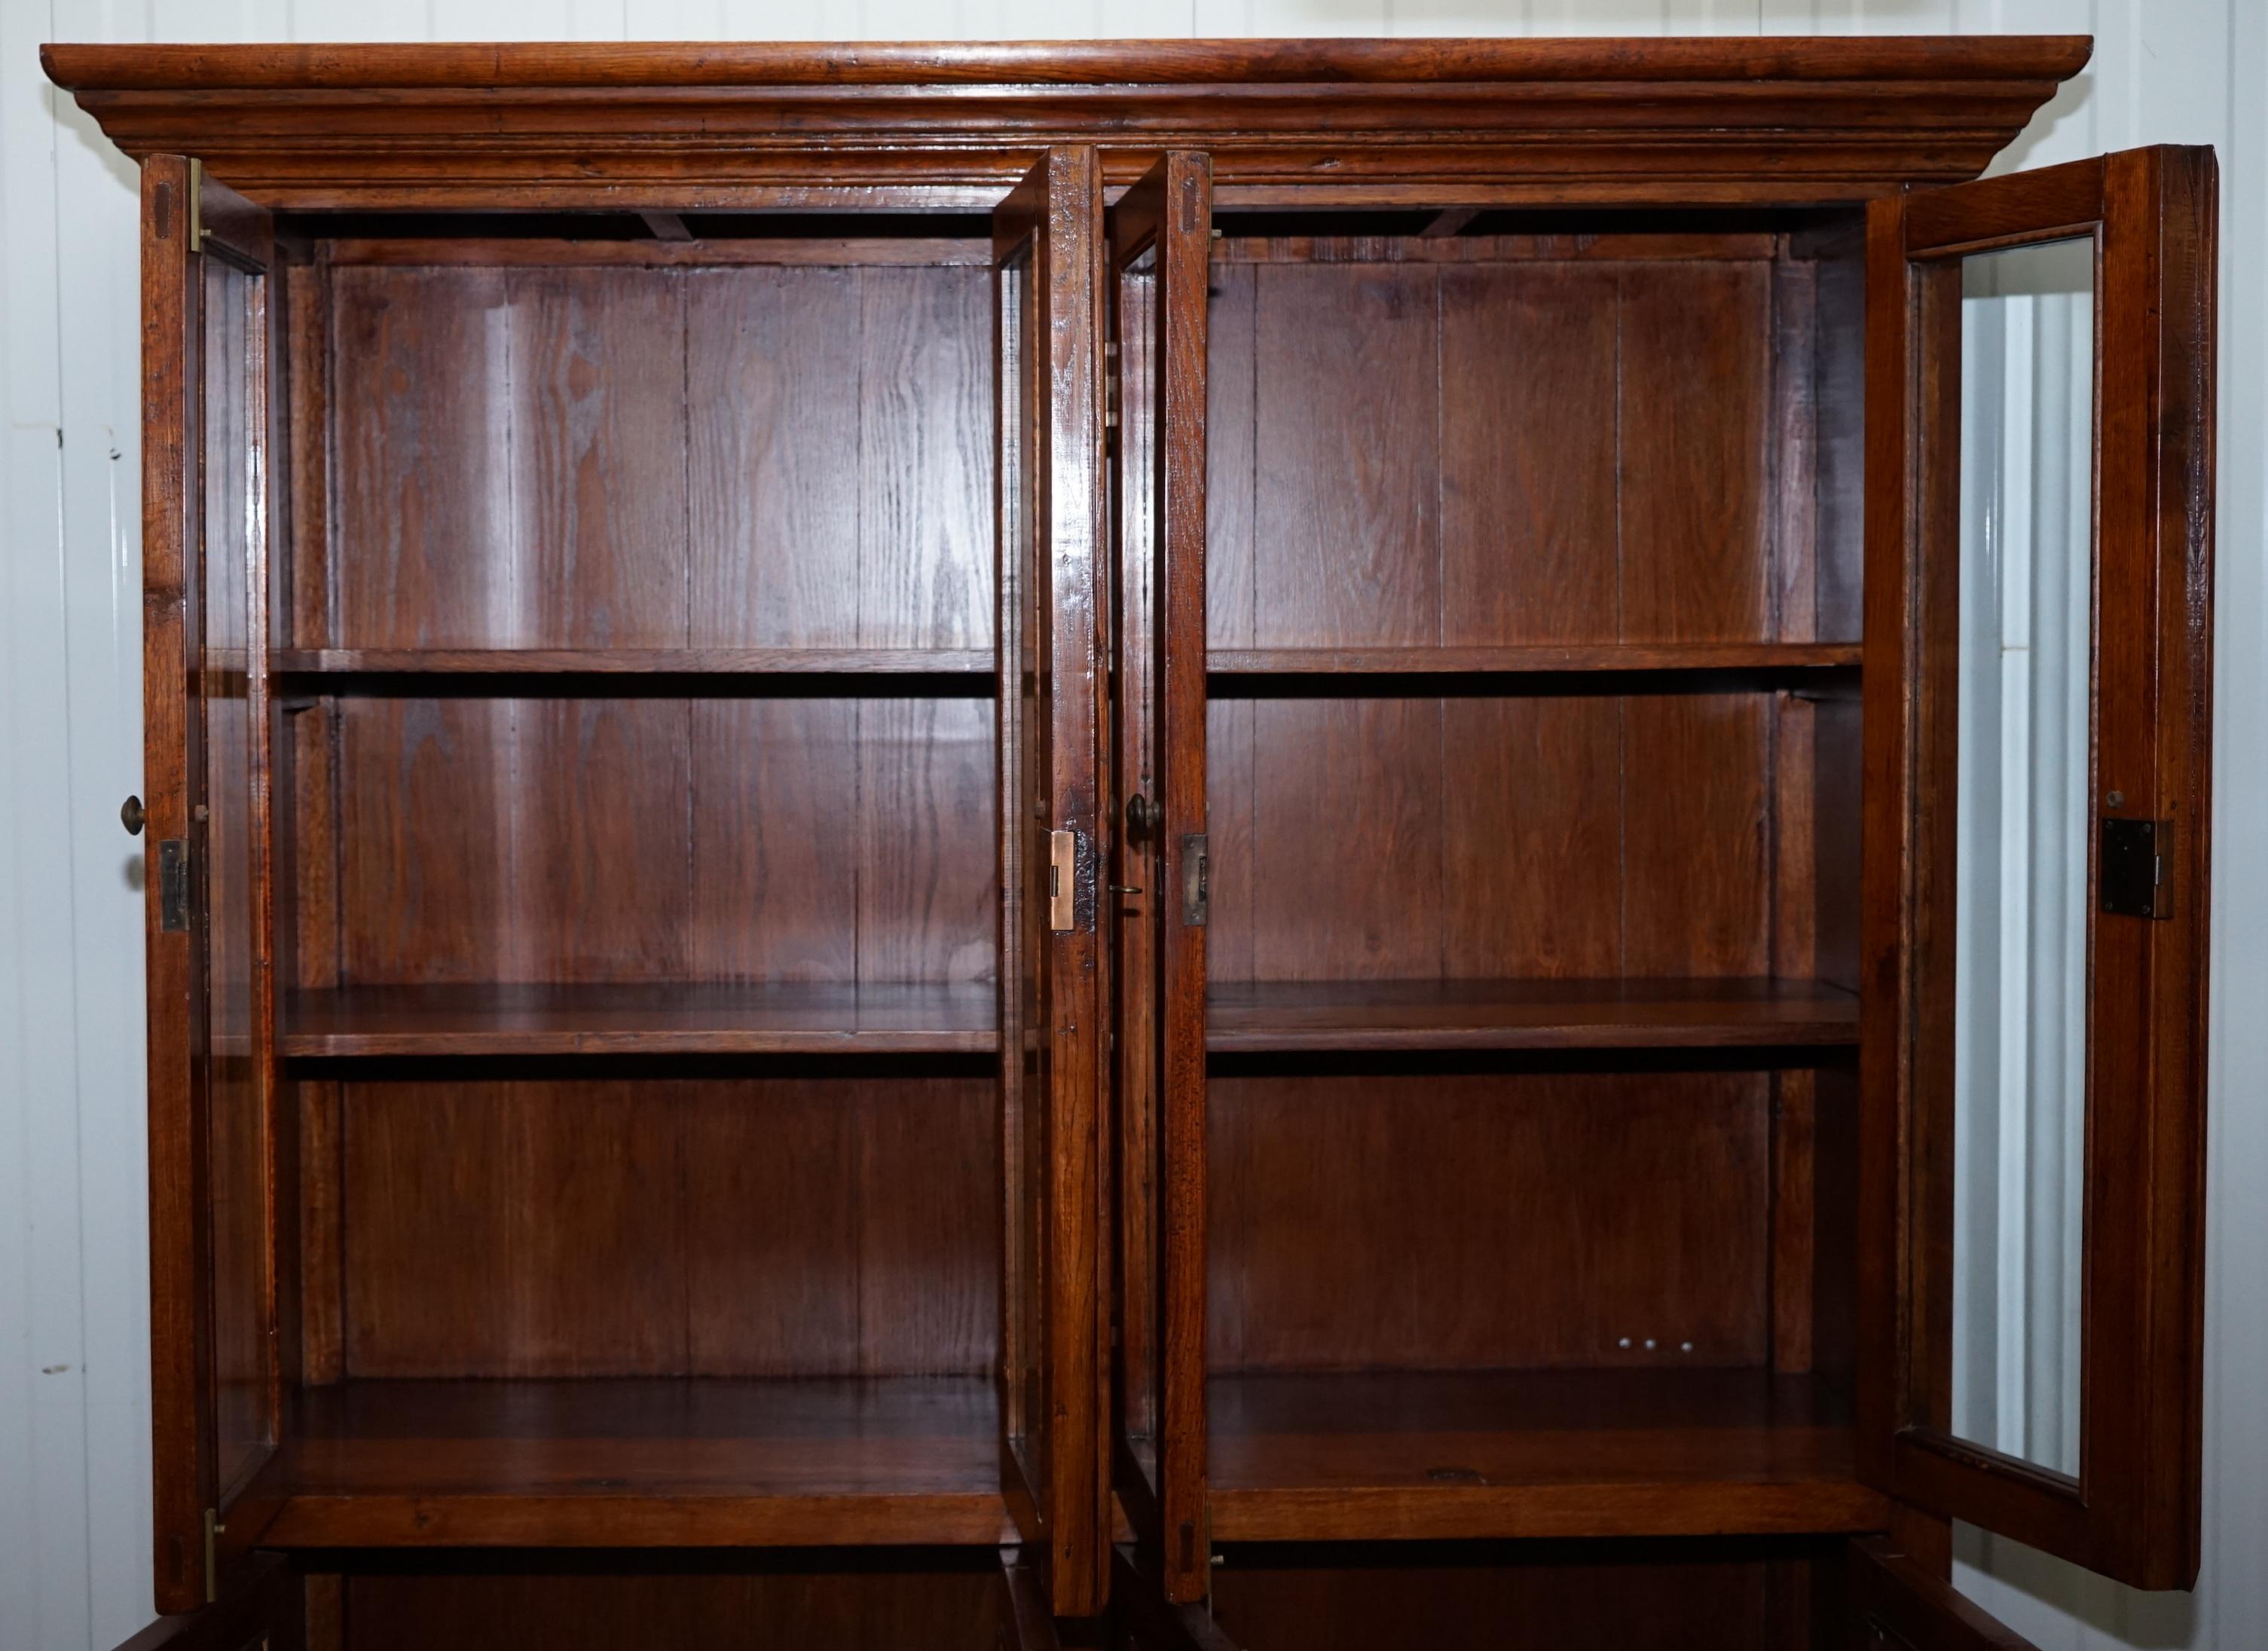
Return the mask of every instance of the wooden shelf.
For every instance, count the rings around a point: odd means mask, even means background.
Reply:
[[[1851,1409],[1840,1390],[1817,1380],[1743,1370],[1618,1369],[1462,1374],[1219,1376],[1208,1383],[1211,1532],[1217,1541],[1603,1537],[1856,1531],[1884,1528],[1887,1500],[1857,1481]]]
[[[746,649],[292,649],[270,651],[268,664],[272,674],[346,680],[381,677],[497,677],[685,675],[760,677],[769,675],[942,675],[992,677],[995,660],[991,650],[798,647]]]
[[[281,1502],[260,1544],[268,1547],[800,1545],[841,1544],[992,1544],[1012,1537],[1002,1500],[994,1382],[976,1377],[770,1380],[371,1381],[302,1390],[282,1450],[255,1490]]]
[[[1852,668],[1860,665],[1863,649],[1859,643],[1707,642],[1676,644],[1622,643],[1480,647],[1420,646],[1211,650],[1207,653],[1207,672],[1213,676],[1417,675],[1700,672],[1764,673]]]
[[[1859,999],[1852,992],[1814,980],[1729,978],[1213,983],[1208,993],[1206,1048],[1214,1052],[1321,1050],[1549,1050],[1836,1046],[1857,1043]]]
[[[771,1054],[985,1052],[997,1048],[995,990],[990,984],[865,985],[678,984],[622,985],[510,984],[355,987],[287,994],[279,1032],[279,1052],[287,1057],[547,1055],[600,1053]]]

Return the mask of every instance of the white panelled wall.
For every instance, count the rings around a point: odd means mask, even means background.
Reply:
[[[2140,1596],[1976,1531],[1961,1532],[1959,1585],[2045,1651],[2117,1647],[2255,1648],[2268,1644],[2268,0],[0,0],[0,1651],[102,1651],[150,1618],[146,1259],[138,845],[119,830],[118,802],[139,786],[136,199],[133,170],[37,70],[41,41],[329,41],[444,39],[1057,38],[1079,36],[2075,32],[2096,36],[2095,61],[2027,131],[2001,166],[2025,167],[2150,142],[2213,143],[2220,155],[2222,210],[2213,1088],[2204,1576],[2196,1595]]]

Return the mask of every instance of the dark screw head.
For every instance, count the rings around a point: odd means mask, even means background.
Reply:
[[[120,811],[121,821],[129,834],[137,836],[142,833],[145,822],[144,805],[138,796],[129,795],[122,805]]]

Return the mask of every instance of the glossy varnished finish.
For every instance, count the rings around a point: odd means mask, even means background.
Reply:
[[[1997,40],[1684,41],[1357,41],[655,47],[474,45],[372,48],[49,46],[42,61],[130,155],[195,143],[227,181],[268,205],[519,204],[538,190],[549,201],[651,208],[754,203],[991,203],[1048,144],[1101,143],[1114,182],[1138,178],[1161,143],[1211,152],[1223,200],[1296,200],[1315,189],[1378,200],[1683,201],[1863,199],[1909,180],[1972,177],[2088,54],[2080,38]]]
[[[1855,1482],[1847,1406],[1805,1378],[1771,1378],[1753,1371],[1261,1376],[1217,1379],[1211,1400],[1213,1536],[1222,1542],[1510,1537],[1613,1537],[1877,1529],[1887,1517],[1883,1498]]]
[[[1129,896],[1122,947],[1122,1043],[1139,1037],[1146,1056],[1122,1088],[1119,1103],[1139,1117],[1140,1168],[1120,1178],[1122,1199],[1147,1198],[1145,1223],[1121,1219],[1127,1259],[1121,1295],[1122,1341],[1144,1348],[1146,1367],[1123,1383],[1154,1382],[1146,1413],[1122,1419],[1142,1440],[1158,1516],[1149,1530],[1167,1597],[1180,1603],[1201,1597],[1205,1584],[1204,1361],[1205,1181],[1206,923],[1186,897],[1205,835],[1206,378],[1212,176],[1205,156],[1170,153],[1113,209],[1111,258],[1119,303],[1121,508],[1120,679],[1146,683],[1134,730],[1147,764],[1122,775],[1113,814],[1144,790],[1157,813],[1120,859],[1140,894]]]
[[[1851,1543],[1847,1560],[1848,1643],[1853,1651],[2036,1651],[2032,1643],[2006,1628],[1888,1538],[1869,1538]]]
[[[1001,506],[998,556],[1001,760],[1001,1044],[1010,1259],[1004,1324],[1007,1399],[1005,1470],[1012,1512],[1023,1518],[1022,1489],[1035,1501],[1025,1538],[1048,1551],[1049,1596],[1059,1614],[1090,1616],[1104,1604],[1108,1494],[1106,1455],[1108,1322],[1102,1298],[1108,1270],[1103,1190],[1108,962],[1097,936],[1103,767],[1108,733],[1104,554],[1109,542],[1102,335],[1104,286],[1100,157],[1093,149],[1051,149],[995,211]],[[1051,863],[1050,837],[1068,835],[1068,859]]]
[[[1858,998],[1830,984],[1734,977],[1711,980],[1570,979],[1223,983],[1211,991],[1205,1046],[1220,1052],[1309,1050],[1601,1049],[1847,1046],[1858,1042]]]
[[[995,1544],[1009,1533],[998,1485],[995,1404],[990,1378],[867,1381],[364,1382],[306,1392],[269,1486],[284,1503],[265,1539],[278,1547],[775,1546],[841,1544]]]
[[[841,984],[369,986],[295,993],[288,999],[280,1043],[282,1054],[298,1057],[470,1056],[599,1054],[771,1054],[988,1052],[996,1047],[993,993],[986,985],[858,984]]]
[[[1053,1651],[1053,1637],[1011,1638],[1023,1600],[1012,1565],[988,1547],[973,1551],[930,1548],[668,1552],[651,1550],[563,1554],[480,1551],[454,1554],[303,1556],[311,1569],[310,1586],[337,1590],[334,1648],[417,1647],[423,1651],[603,1651],[631,1644],[652,1651],[692,1651],[722,1643],[794,1646],[807,1651],[872,1651],[909,1645],[962,1651]]]
[[[1925,1507],[1982,1523],[2140,1587],[2188,1587],[2197,1574],[2199,1504],[2202,1190],[2208,808],[2214,166],[2209,151],[2166,148],[2130,151],[1876,207],[1870,220],[1869,444],[1878,485],[1868,501],[1866,1152],[1883,1169],[1864,1185],[1862,1408],[1868,1478]],[[2089,912],[2088,1117],[2080,1472],[2073,1480],[1957,1441],[1950,1434],[1955,855],[1961,254],[2076,235],[2095,239],[2098,314],[2090,812],[2176,822],[2169,875],[2176,903],[2167,922]]]

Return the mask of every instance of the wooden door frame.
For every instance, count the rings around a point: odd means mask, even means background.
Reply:
[[[1867,421],[1859,1433],[1861,1476],[1904,1500],[1984,1525],[2140,1588],[2189,1587],[2198,1566],[2209,775],[2215,168],[2210,150],[2156,147],[1908,195],[1869,208]],[[2076,1481],[1955,1438],[1949,1429],[1954,982],[1951,969],[1959,558],[1960,259],[1970,254],[2078,236],[2095,240],[2097,312],[2092,813],[2171,821],[2172,919],[2090,915],[2080,1468]]]

